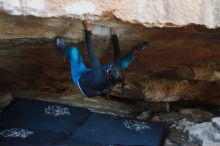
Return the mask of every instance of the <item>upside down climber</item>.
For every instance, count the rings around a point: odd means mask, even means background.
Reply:
[[[100,62],[96,56],[94,51],[93,44],[91,39],[92,35],[91,28],[91,24],[89,24],[85,21],[83,21],[83,26],[85,34],[86,46],[90,64],[90,68],[87,67],[84,62],[82,57],[79,52],[78,48],[74,46],[66,46],[62,37],[56,37],[55,42],[57,46],[62,52],[63,56],[70,59],[71,75],[74,85],[78,86],[79,90],[86,96],[90,97],[97,96],[101,96],[110,97],[113,86],[117,84],[117,83],[121,83],[121,88],[123,94],[124,91],[124,71],[129,65],[132,61],[137,53],[145,48],[149,45],[148,42],[142,42],[135,46],[131,47],[131,50],[127,52],[124,56],[121,57],[119,42],[116,32],[115,28],[110,28],[110,32],[114,55],[112,64],[101,65]]]

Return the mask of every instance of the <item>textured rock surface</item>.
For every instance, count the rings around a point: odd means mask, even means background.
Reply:
[[[220,27],[220,2],[216,0],[180,0],[176,1],[170,0],[140,0],[136,1],[130,0],[71,0],[58,0],[54,1],[46,0],[0,0],[0,9],[10,14],[17,15],[32,15],[42,17],[50,17],[54,16],[57,17],[62,16],[79,18],[83,18],[83,14],[89,14],[91,19],[96,20],[105,19],[104,14],[109,13],[122,20],[123,21],[128,21],[134,23],[138,23],[143,24],[147,26],[168,26],[170,25],[181,26],[193,23],[196,24],[204,25],[210,28]]]
[[[93,31],[94,37],[93,37],[96,54],[100,59],[102,64],[109,63],[112,58],[112,48],[109,38],[109,26],[115,26],[119,35],[120,43],[123,55],[130,47],[141,41],[150,41],[150,47],[142,51],[131,64],[126,72],[126,80],[127,84],[125,97],[136,100],[167,101],[174,101],[182,99],[199,100],[203,100],[214,103],[220,104],[219,98],[220,94],[219,85],[220,73],[220,61],[219,40],[220,29],[207,29],[203,27],[194,25],[178,28],[147,28],[137,24],[131,24],[123,21],[134,21],[132,17],[126,20],[130,13],[124,16],[122,21],[114,17],[120,9],[120,15],[128,9],[127,7],[119,8],[112,12],[102,12],[102,9],[123,6],[126,1],[98,1],[90,1],[89,4],[94,3],[98,5],[102,3],[102,7],[95,6],[98,10],[90,16],[94,19]],[[73,94],[78,92],[75,88],[72,90],[72,82],[69,75],[69,63],[63,63],[62,58],[54,44],[52,38],[58,35],[68,37],[68,43],[76,45],[80,50],[88,65],[84,43],[84,36],[80,19],[83,12],[79,13],[68,10],[69,16],[74,16],[74,18],[64,17],[41,18],[32,16],[13,16],[3,13],[0,14],[0,73],[1,76],[0,83],[1,90],[33,90],[37,92],[45,92],[63,94]],[[42,13],[44,7],[34,3],[34,1],[1,1],[2,9],[7,10],[8,13],[22,15],[23,12],[35,15],[39,14],[43,16],[48,15],[60,16],[61,13],[67,13],[61,9],[57,9],[66,7],[67,3],[87,5],[87,1],[61,1],[64,3],[48,1],[46,5],[54,3],[53,7],[49,7]],[[142,15],[142,5],[144,10],[148,11],[146,1],[138,1],[140,8],[131,7],[133,1],[127,4],[130,10],[139,11]],[[206,1],[202,2],[182,1],[182,4],[192,2],[194,6],[206,4]],[[149,7],[159,6],[160,1],[149,1]],[[152,10],[149,15],[154,14],[158,18],[157,14]],[[210,5],[218,2],[210,1]],[[189,15],[186,14],[184,10],[184,17]],[[20,12],[20,6],[24,11]],[[117,93],[118,89],[113,90]]]
[[[190,139],[196,142],[197,144],[202,145],[204,144],[204,146],[208,146],[207,143],[205,145],[204,142],[205,141],[209,143],[214,143],[219,145],[220,143],[220,131],[213,126],[212,123],[213,122],[204,122],[206,123],[196,124],[189,129],[189,133]]]
[[[219,146],[220,144],[219,142],[216,142],[206,139],[203,141],[203,146]]]
[[[0,96],[0,110],[2,110],[10,104],[14,99],[15,98],[13,98],[11,93],[1,93]]]
[[[175,101],[181,99],[205,100],[215,103],[220,103],[218,99],[220,92],[219,87],[220,56],[219,45],[220,41],[219,36],[220,30],[216,29],[212,30],[197,26],[190,26],[183,28],[145,28],[143,26],[125,23],[113,19],[103,22],[98,22],[94,26],[93,31],[94,35],[93,39],[96,53],[103,64],[111,62],[112,50],[109,39],[109,27],[100,26],[99,24],[107,24],[114,22],[119,36],[121,48],[123,54],[130,49],[131,46],[141,41],[150,41],[150,47],[142,51],[134,60],[126,72],[126,78],[127,86],[126,97],[141,100],[145,99],[155,101]],[[52,38],[57,35],[61,35],[69,38],[67,43],[71,43],[79,48],[85,59],[88,65],[87,55],[85,51],[83,31],[81,23],[78,19],[62,18],[40,18],[29,16],[12,16],[2,13],[0,21],[0,76],[1,74],[0,84],[1,90],[21,89],[34,90],[40,92],[46,92],[64,94],[74,93],[78,90],[71,91],[72,86],[72,82],[69,75],[69,62],[64,63],[62,59],[61,55],[53,43]],[[116,87],[115,91],[118,91]]]
[[[216,117],[212,119],[212,121],[215,127],[220,130],[220,117]]]
[[[187,132],[185,132],[178,130],[174,128],[170,129],[170,134],[168,135],[168,139],[175,145],[170,145],[173,146],[200,146],[195,143],[189,140],[189,138]]]
[[[214,100],[218,100],[218,97],[220,94],[219,90],[220,86],[218,82],[210,82],[198,80],[189,80],[177,78],[174,77],[172,73],[168,73],[169,77],[163,75],[161,76],[144,76],[138,77],[134,75],[135,76],[129,76],[127,81],[131,84],[135,84],[137,88],[138,87],[141,88],[146,100],[157,101],[176,101],[180,99],[191,100],[208,100],[208,96],[210,101]]]
[[[200,109],[186,108],[182,108],[184,109],[179,109],[179,111],[178,112],[174,111],[164,114],[164,113],[157,115],[156,115],[159,119],[159,120],[167,123],[178,129],[187,131],[187,128],[191,126],[189,125],[194,125],[194,123],[199,123],[203,122],[210,121],[211,118],[212,120],[213,114],[211,113]],[[152,120],[156,120],[154,116]]]
[[[14,100],[11,93],[0,93],[0,112],[3,110]]]
[[[189,109],[180,109],[179,112],[182,118],[184,117],[186,120],[191,122],[198,123],[209,121],[213,116],[213,114],[209,112],[199,109],[193,109],[187,108]]]
[[[21,89],[30,89],[41,92],[46,92],[62,94],[69,93],[75,93],[76,90],[71,91],[72,86],[72,82],[70,78],[69,66],[68,62],[64,63],[61,56],[56,48],[52,43],[52,40],[39,40],[41,39],[31,40],[20,39],[18,40],[6,40],[2,41],[0,49],[0,71],[1,77],[0,82],[1,90]],[[149,77],[148,75],[150,71],[158,72],[158,69],[166,69],[166,65],[170,65],[163,62],[153,69],[154,65],[150,62],[157,62],[157,58],[150,60],[144,57],[153,57],[157,53],[149,55],[146,51],[146,56],[144,51],[144,54],[140,54],[140,57],[132,63],[126,74],[126,82],[128,83],[126,96],[130,98],[143,99],[154,101],[175,101],[180,99],[207,100],[207,101],[218,100],[219,92],[219,83],[216,81],[198,80],[193,81],[185,79],[176,79],[171,73],[172,79],[165,76],[161,77]],[[84,56],[86,56],[82,44],[77,44],[81,49]],[[110,57],[102,59],[102,62],[106,62],[112,58]],[[107,54],[111,55],[108,50],[104,50]],[[163,57],[168,55],[169,51],[168,52],[163,54]],[[87,65],[89,61],[86,59]]]
[[[204,145],[205,144],[219,144],[218,138],[219,131],[216,127],[217,124],[214,125],[214,123],[208,121],[213,121],[218,122],[219,118],[220,117],[216,117],[212,119],[214,113],[210,112],[206,111],[207,110],[196,109],[195,106],[189,105],[190,101],[187,106],[191,107],[189,108],[184,107],[186,106],[179,107],[177,103],[174,105],[180,108],[176,108],[179,110],[173,110],[170,112],[166,113],[162,112],[158,112],[154,113],[152,118],[150,119],[153,121],[159,121],[166,122],[169,128],[167,135],[167,138],[164,145],[167,146],[197,146],[201,145],[208,146],[210,145]],[[205,122],[206,123],[201,123],[201,122]],[[217,110],[219,109],[214,109]]]

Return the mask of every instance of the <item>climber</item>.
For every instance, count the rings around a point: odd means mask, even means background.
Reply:
[[[85,64],[82,57],[79,52],[77,48],[73,46],[65,46],[64,38],[60,37],[55,37],[55,42],[57,46],[62,52],[65,58],[70,58],[71,73],[72,79],[75,85],[77,85],[81,92],[85,95],[89,97],[96,96],[101,96],[110,97],[112,88],[116,84],[121,82],[121,92],[124,93],[124,71],[132,61],[136,53],[148,46],[148,42],[142,42],[137,45],[132,47],[130,51],[128,52],[121,58],[119,43],[115,28],[110,28],[111,40],[113,44],[114,57],[112,63],[102,66],[101,65],[98,59],[95,55],[93,44],[91,38],[92,35],[91,30],[91,24],[83,20],[83,25],[85,33],[85,37],[87,50],[91,67],[89,69]]]

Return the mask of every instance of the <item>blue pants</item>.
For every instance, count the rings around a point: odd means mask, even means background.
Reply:
[[[74,83],[76,85],[81,77],[86,76],[86,74],[91,74],[89,75],[90,81],[92,78],[92,84],[96,83],[98,84],[99,82],[101,87],[101,83],[104,78],[104,74],[102,70],[100,69],[106,69],[111,65],[116,64],[120,65],[122,69],[126,69],[133,59],[134,58],[134,54],[131,51],[126,53],[121,59],[120,54],[119,42],[117,36],[118,35],[112,35],[112,40],[114,51],[114,60],[112,63],[102,66],[101,66],[99,61],[97,57],[95,55],[92,42],[91,39],[91,35],[92,35],[90,31],[85,31],[85,35],[86,41],[87,50],[91,67],[92,68],[88,68],[85,64],[82,57],[79,52],[79,50],[75,47],[69,47],[65,48],[64,53],[65,56],[70,58],[71,72],[71,76]]]

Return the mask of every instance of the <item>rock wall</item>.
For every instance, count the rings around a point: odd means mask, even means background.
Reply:
[[[0,0],[0,8],[1,10],[13,15],[32,15],[40,17],[58,17],[63,16],[68,17],[79,18],[84,19],[84,14],[89,15],[88,19],[95,20],[101,20],[105,19],[105,14],[110,13],[120,20],[124,21],[128,21],[132,23],[139,23],[149,27],[156,26],[162,27],[163,26],[180,26],[187,25],[192,23],[195,24],[204,25],[210,28],[215,28],[220,26],[220,1],[216,0],[179,0],[175,1],[171,0],[140,0],[136,1],[132,0],[72,0],[58,0],[54,1],[48,0]]]
[[[135,59],[126,71],[126,98],[139,100],[162,101],[174,101],[182,99],[189,100],[201,100],[219,104],[220,89],[220,52],[219,47],[220,41],[219,37],[220,33],[220,28],[210,29],[203,26],[212,27],[218,27],[217,17],[218,9],[218,1],[176,1],[172,4],[171,1],[138,1],[98,1],[94,0],[88,1],[73,1],[66,0],[53,2],[41,0],[42,1],[11,0],[13,1],[0,1],[0,6],[3,13],[0,13],[0,90],[14,90],[18,91],[25,90],[30,90],[41,93],[74,94],[79,92],[72,88],[72,82],[70,78],[69,66],[68,62],[64,63],[60,54],[53,42],[53,38],[57,35],[67,37],[67,43],[77,46],[82,54],[88,66],[89,64],[84,43],[84,37],[81,20],[85,18],[93,21],[93,39],[96,53],[103,64],[108,63],[112,60],[112,48],[109,33],[109,26],[115,26],[119,37],[122,55],[134,45],[142,41],[150,41],[150,47],[142,51]],[[171,22],[173,27],[167,27],[163,28],[155,27],[144,27],[147,26],[170,26]],[[116,86],[114,94],[118,95],[118,89]],[[208,13],[211,8],[214,13]],[[199,25],[193,25],[190,23],[201,24]],[[202,7],[208,8],[203,11]],[[179,27],[186,24],[188,26]],[[198,9],[202,12],[198,13]],[[27,94],[30,92],[22,92]]]
[[[141,99],[156,101],[175,101],[181,99],[205,100],[216,101],[220,95],[219,90],[220,86],[219,82],[220,76],[220,53],[219,49],[220,39],[219,40],[220,29],[215,29],[211,30],[200,26],[192,25],[180,28],[147,28],[137,24],[129,24],[112,18],[105,21],[98,21],[93,26],[93,39],[96,53],[103,64],[111,62],[112,56],[112,47],[109,38],[109,27],[102,26],[113,22],[118,32],[122,54],[129,50],[135,44],[142,41],[150,41],[150,47],[142,51],[134,60],[126,72],[127,91],[126,98]],[[72,90],[72,82],[70,77],[69,66],[68,62],[64,63],[60,54],[53,42],[53,38],[58,35],[67,37],[67,44],[71,44],[77,46],[83,55],[88,66],[89,64],[84,43],[84,36],[80,19],[62,18],[42,18],[30,16],[13,16],[1,13],[0,23],[0,73],[1,77],[0,82],[1,90],[31,90],[42,93],[45,92],[61,94],[74,94],[79,92],[76,89]],[[115,88],[115,94],[117,94],[118,88]]]

